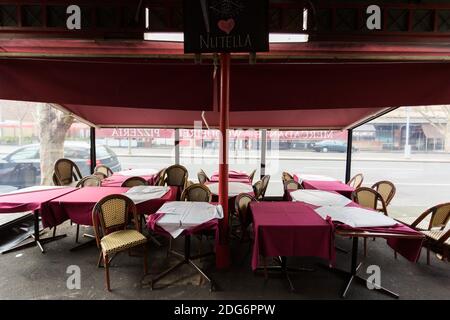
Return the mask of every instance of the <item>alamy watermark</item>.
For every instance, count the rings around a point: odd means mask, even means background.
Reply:
[[[72,290],[78,289],[77,290],[81,289],[81,270],[79,266],[75,265],[69,265],[66,270],[66,274],[70,274],[69,275],[66,281],[66,285],[67,289]]]

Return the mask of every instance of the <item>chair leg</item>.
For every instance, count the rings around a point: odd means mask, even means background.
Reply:
[[[53,229],[53,235],[52,233],[53,239],[56,235],[56,225]]]
[[[81,225],[77,224],[76,229],[76,234],[75,239],[76,243],[79,243],[79,236],[80,226]]]
[[[99,254],[97,265],[98,269],[99,268],[101,267],[101,263],[103,258],[103,254],[101,251]]]
[[[394,251],[394,258],[397,259],[398,258],[397,253],[397,251]]]
[[[106,287],[108,291],[111,291],[110,284],[109,266],[109,258],[107,254],[104,254],[103,259],[104,261],[105,273]]]
[[[367,238],[365,238],[363,239],[364,247],[364,257],[367,257]]]
[[[426,257],[427,261],[427,265],[430,265],[430,250],[431,249],[427,248],[427,256]]]

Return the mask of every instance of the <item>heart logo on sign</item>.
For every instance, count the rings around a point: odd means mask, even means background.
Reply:
[[[227,20],[220,20],[218,23],[218,25],[219,29],[223,31],[228,34],[232,31],[235,26],[235,23],[234,19],[231,18]]]

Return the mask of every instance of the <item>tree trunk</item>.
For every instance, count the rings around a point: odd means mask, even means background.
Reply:
[[[37,117],[39,126],[40,154],[41,185],[52,185],[53,166],[56,160],[64,156],[64,142],[66,134],[75,119],[71,116],[65,114],[52,106],[52,104],[40,103],[38,107]]]

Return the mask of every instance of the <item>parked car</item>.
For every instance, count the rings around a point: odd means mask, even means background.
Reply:
[[[335,140],[326,140],[319,142],[312,145],[313,150],[317,152],[346,152],[347,150],[347,144],[345,141]],[[352,149],[353,151],[357,151],[357,150],[354,146]]]
[[[40,148],[39,144],[31,144],[19,148],[0,159],[0,185],[7,185],[22,188],[38,184],[40,180]],[[83,176],[90,174],[90,147],[88,143],[72,142],[66,142],[64,145],[64,157],[70,159],[76,163],[80,170]],[[103,164],[109,167],[114,171],[121,171],[121,166],[115,153],[109,147],[99,144],[96,148],[97,164]]]

